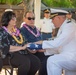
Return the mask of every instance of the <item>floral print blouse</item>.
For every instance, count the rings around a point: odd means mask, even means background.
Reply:
[[[2,50],[3,54],[5,54],[6,55],[9,51],[10,44],[8,39],[8,35],[1,27],[0,30],[0,53]]]
[[[0,49],[2,49],[6,50],[5,47],[9,48],[8,49],[8,50],[3,52],[8,53],[10,45],[17,46],[22,46],[27,42],[24,38],[24,42],[22,44],[18,44],[11,35],[2,28],[0,28]],[[16,38],[19,39],[18,35]]]

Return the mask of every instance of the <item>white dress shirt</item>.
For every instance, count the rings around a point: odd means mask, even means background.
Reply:
[[[23,27],[24,24],[27,24],[24,22],[22,22],[20,28]]]

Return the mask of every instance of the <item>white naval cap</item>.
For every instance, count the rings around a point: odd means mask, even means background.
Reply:
[[[65,15],[70,12],[68,12],[68,11],[60,9],[52,9],[51,7],[50,11],[51,9],[51,18],[52,18],[58,15]]]
[[[46,9],[42,12],[46,13],[50,13],[50,9]]]
[[[5,12],[10,11],[14,11],[11,9],[6,9]]]

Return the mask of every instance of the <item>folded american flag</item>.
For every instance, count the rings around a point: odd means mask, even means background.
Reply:
[[[39,44],[32,43],[28,44],[27,48],[31,50],[37,50],[42,49],[42,44]]]

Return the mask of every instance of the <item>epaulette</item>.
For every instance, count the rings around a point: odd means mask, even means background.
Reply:
[[[66,22],[68,23],[72,22],[70,21]]]

